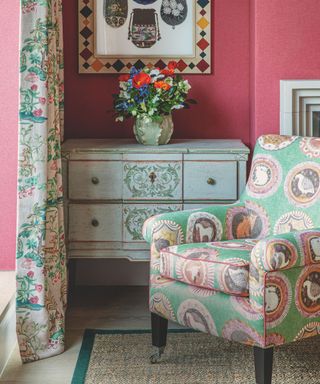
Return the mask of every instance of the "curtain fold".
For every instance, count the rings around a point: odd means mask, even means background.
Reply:
[[[62,4],[62,0],[21,0],[20,43],[20,95],[18,197],[17,242],[17,333],[22,362],[30,362],[58,354],[64,351],[65,316],[67,284],[66,273],[66,255],[64,229],[61,152],[61,143],[63,139],[63,105],[64,99],[63,76]]]

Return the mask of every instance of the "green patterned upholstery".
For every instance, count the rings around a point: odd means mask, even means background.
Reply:
[[[184,282],[197,287],[205,288],[223,292],[230,294],[249,297],[249,277],[250,253],[255,244],[244,240],[240,241],[236,240],[211,243],[200,243],[192,244],[192,247],[188,244],[173,246],[161,250],[160,255],[160,272],[161,276]],[[235,249],[237,257],[234,257]]]
[[[320,162],[319,139],[313,138],[302,138],[295,136],[291,137],[270,135],[260,137],[255,148],[249,179],[241,200],[246,207],[251,210],[251,215],[254,215],[253,221],[257,218],[262,228],[256,229],[257,234],[256,238],[262,238],[270,234],[278,234],[308,228],[320,227],[320,217],[319,212],[320,202],[319,197],[320,187]]]
[[[217,205],[202,209],[162,214],[148,219],[144,226],[144,237],[151,244],[150,311],[189,327],[246,344],[267,348],[316,335],[320,332],[320,139],[271,135],[259,137],[255,150],[251,170],[246,189],[238,203],[230,205]]]

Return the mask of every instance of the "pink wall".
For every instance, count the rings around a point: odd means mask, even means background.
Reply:
[[[175,138],[240,138],[247,144],[253,144],[258,134],[279,131],[279,79],[320,78],[320,30],[319,25],[320,1],[310,0],[215,0],[213,31],[215,44],[213,49],[214,73],[208,76],[189,76],[193,86],[192,96],[200,103],[190,111],[178,111],[175,117]],[[0,24],[2,56],[0,75],[0,98],[1,102],[0,127],[0,141],[2,145],[0,153],[0,178],[2,182],[0,227],[2,243],[0,249],[0,269],[14,269],[15,245],[16,189],[18,70],[19,0],[10,0],[2,10],[2,23]],[[66,137],[132,137],[131,121],[123,125],[114,123],[111,116],[107,111],[111,106],[111,93],[117,89],[117,77],[101,75],[77,75],[77,0],[64,0],[65,41]]]
[[[174,138],[241,138],[244,142],[249,143],[249,0],[215,0],[213,30],[215,46],[213,50],[214,74],[207,76],[190,76],[190,80],[193,86],[192,97],[197,99],[199,104],[190,111],[178,111],[175,115],[175,129]],[[66,138],[85,137],[103,138],[108,137],[132,137],[132,122],[121,124],[115,124],[111,115],[105,112],[112,107],[111,94],[116,91],[118,82],[117,76],[95,75],[77,75],[77,1],[64,0],[65,39],[66,53],[65,61],[66,123]]]
[[[0,248],[0,270],[13,270],[15,267],[15,237],[16,215],[16,185],[17,153],[17,126],[18,104],[18,50],[19,28],[19,0],[11,0],[1,9],[1,15],[0,32],[1,40],[0,44],[1,50],[0,83],[0,141],[1,145],[0,156],[0,178],[1,182],[0,205],[1,209],[0,222],[1,245]]]
[[[266,1],[252,0],[256,3],[252,5],[251,10],[254,14],[255,33],[254,31],[255,46],[254,59],[255,74],[250,76],[254,81],[254,93],[250,96],[254,99],[254,110],[251,137],[252,143],[261,133],[279,133],[279,127],[280,79],[320,79],[320,29],[319,25],[320,17],[320,1],[312,0],[270,0]]]

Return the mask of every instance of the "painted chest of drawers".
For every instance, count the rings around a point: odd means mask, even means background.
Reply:
[[[68,254],[68,258],[125,258],[135,261],[145,261],[149,259],[148,245],[142,240],[141,229],[144,221],[150,216],[167,211],[196,208],[216,203],[230,203],[237,200],[245,185],[246,179],[246,165],[249,149],[238,140],[177,140],[166,146],[150,147],[139,145],[132,140],[124,139],[100,140],[77,139],[66,141],[63,146],[63,170],[65,197],[65,214]]]

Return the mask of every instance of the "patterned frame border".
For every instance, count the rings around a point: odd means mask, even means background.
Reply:
[[[212,45],[211,44],[211,6],[214,0],[197,0],[195,5],[196,9],[196,32],[195,57],[189,58],[178,58],[174,57],[165,59],[142,57],[140,59],[136,57],[132,58],[120,58],[97,57],[94,52],[94,42],[95,38],[94,27],[94,0],[78,0],[79,10],[79,74],[100,74],[105,73],[109,74],[122,73],[128,73],[133,65],[138,68],[142,68],[146,65],[153,65],[163,69],[171,59],[178,61],[177,72],[188,74],[208,74],[212,73],[211,58]]]

